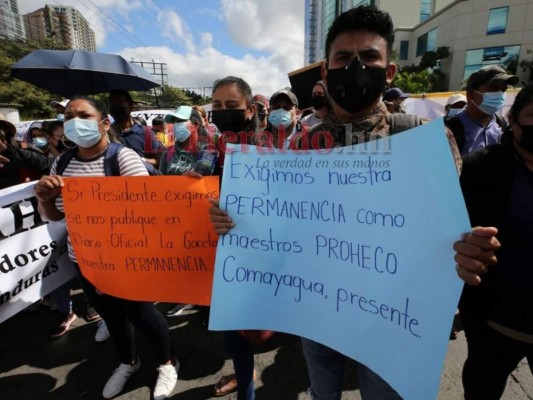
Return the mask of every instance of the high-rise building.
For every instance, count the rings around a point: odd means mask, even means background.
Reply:
[[[24,22],[27,38],[39,42],[46,40],[51,40],[56,42],[61,45],[74,49],[83,49],[91,51],[96,51],[96,45],[94,32],[87,21],[79,11],[72,7],[59,5],[46,5],[45,7],[24,15]]]
[[[325,58],[325,50],[324,46],[327,33],[334,19],[343,12],[353,7],[364,4],[370,4],[375,2],[372,0],[306,0],[305,7],[305,64],[311,64]]]
[[[488,2],[484,0],[344,0],[329,1],[325,0],[307,0],[306,5],[306,27],[313,27],[313,31],[306,31],[306,53],[305,63],[309,64],[325,58],[324,45],[325,37],[333,19],[331,15],[335,9],[335,16],[353,7],[363,4],[373,4],[378,8],[389,13],[394,23],[396,40],[393,48],[398,57],[397,62],[400,66],[419,63],[424,53],[442,46],[450,47],[450,56],[441,63],[441,71],[447,76],[448,90],[459,90],[463,81],[474,71],[487,64],[499,64],[511,72],[520,75],[525,81],[529,80],[528,73],[521,71],[518,65],[520,60],[531,60],[531,55],[527,51],[533,48],[533,0],[492,0]]]
[[[17,0],[0,0],[0,39],[25,40],[25,33],[21,15],[19,13]]]

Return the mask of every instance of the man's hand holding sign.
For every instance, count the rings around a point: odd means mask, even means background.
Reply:
[[[441,121],[437,121],[390,139],[392,151],[386,154],[357,154],[363,147],[345,148],[325,154],[269,154],[234,152],[227,156],[220,203],[212,201],[211,220],[216,231],[220,234],[215,271],[211,320],[211,329],[268,329],[296,334],[327,345],[369,366],[406,398],[431,398],[436,396],[451,323],[461,289],[461,283],[453,271],[454,246],[458,273],[465,281],[475,283],[483,271],[494,262],[498,245],[493,228],[475,228],[453,246],[454,239],[469,229],[467,216]],[[305,172],[309,173],[313,183],[301,185],[296,177]],[[276,168],[280,165],[291,165],[312,164],[311,168]],[[431,155],[421,149],[433,148]]]

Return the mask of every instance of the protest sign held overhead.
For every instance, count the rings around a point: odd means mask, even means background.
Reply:
[[[218,199],[218,177],[195,178],[174,176],[147,177],[65,178],[65,186],[62,191],[65,207],[65,215],[72,244],[83,275],[102,292],[125,299],[150,301],[181,302],[206,305],[210,303],[214,259],[217,237],[209,220],[209,199]]]
[[[236,147],[226,156],[220,205],[235,222],[235,228],[219,238],[215,273],[210,328],[219,330],[242,329],[268,329],[292,333],[320,342],[366,365],[384,378],[405,398],[436,398],[452,320],[462,285],[455,273],[452,244],[470,229],[456,171],[442,124],[442,120],[390,137],[387,146],[381,140],[353,147],[303,152],[283,151],[264,154],[264,150],[251,147],[244,151]]]

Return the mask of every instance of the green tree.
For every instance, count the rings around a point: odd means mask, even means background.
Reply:
[[[182,105],[201,105],[209,102],[211,98],[204,97],[192,91],[179,88],[168,85],[164,85],[160,90],[160,93],[157,98],[153,90],[148,92],[132,92],[132,96],[135,102],[136,102],[143,107],[150,108],[159,108],[172,109]]]
[[[403,91],[409,93],[425,93],[445,91],[445,76],[440,69],[440,64],[441,60],[449,57],[450,53],[449,47],[441,46],[432,51],[428,51],[423,54],[419,65],[406,66],[400,69],[394,80],[393,85],[398,87]]]
[[[0,88],[0,103],[4,103],[19,104],[23,106],[19,111],[22,120],[29,119],[51,118],[55,112],[48,105],[50,101],[59,97],[30,84],[11,77],[10,72],[11,65],[34,50],[40,48],[57,48],[51,41],[40,45],[35,43],[23,41],[17,41],[2,39],[0,42]]]

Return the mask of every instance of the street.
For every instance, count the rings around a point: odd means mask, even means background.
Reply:
[[[119,362],[111,340],[101,343],[94,342],[97,323],[86,323],[80,316],[65,336],[54,340],[49,339],[48,334],[53,325],[55,314],[47,307],[41,306],[38,311],[20,313],[0,325],[0,399],[36,400],[41,399],[101,399],[102,388]],[[232,372],[231,360],[225,350],[221,333],[207,331],[201,324],[197,310],[193,309],[181,316],[168,319],[173,342],[180,364],[178,384],[169,399],[176,400],[201,400],[213,398],[213,386],[221,376]],[[256,386],[256,399],[261,400],[305,400],[308,383],[305,364],[298,337],[279,333],[257,349],[255,358],[257,375]],[[115,399],[149,399],[157,377],[156,364],[152,352],[143,336],[138,332],[139,352],[142,362],[141,369],[128,381],[123,393]],[[466,353],[465,335],[461,332],[458,339],[450,342],[439,393],[439,400],[462,400],[461,369]],[[503,400],[533,400],[533,379],[525,359],[510,378]],[[349,365],[342,399],[360,399],[353,365]],[[79,291],[74,297],[74,310],[83,316],[82,297]],[[158,308],[163,311],[168,308],[168,304],[159,304]],[[236,395],[232,394],[223,398],[234,400]]]

